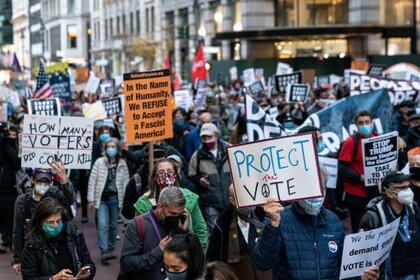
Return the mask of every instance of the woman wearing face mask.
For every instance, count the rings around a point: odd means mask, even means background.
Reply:
[[[98,240],[103,262],[116,258],[114,250],[118,228],[117,227],[119,210],[122,206],[125,189],[129,179],[129,174],[127,165],[124,159],[120,156],[121,149],[117,139],[111,138],[105,144],[104,149],[105,155],[97,160],[94,165],[89,179],[88,188],[88,201],[90,210],[96,209],[97,222]]]
[[[93,142],[92,153],[92,168],[96,160],[102,156],[104,144],[110,139],[111,139],[112,135],[111,129],[107,126],[103,125],[99,128],[96,141]]]
[[[188,233],[190,234],[177,234],[168,242],[164,250],[164,260],[167,278],[169,280],[196,280],[203,274],[205,261],[203,251],[197,236],[194,234]]]
[[[183,147],[184,137],[188,135],[192,128],[187,119],[187,113],[185,109],[181,108],[176,108],[173,113],[173,137],[171,143],[171,145],[181,152],[183,151]]]
[[[360,225],[360,229],[367,230],[378,228],[390,223],[400,217],[400,223],[396,237],[389,257],[381,267],[381,273],[382,279],[406,280],[411,279],[417,279],[420,275],[420,210],[416,202],[413,203],[414,194],[410,187],[410,179],[412,179],[412,175],[406,175],[400,172],[390,172],[383,180],[381,185],[382,189],[382,196],[376,198],[369,203],[367,207],[367,211],[362,218]]]
[[[165,187],[172,186],[180,187],[179,176],[173,163],[169,159],[158,160],[153,169],[149,181],[148,188],[144,195],[141,196],[134,205],[135,211],[135,215],[141,215],[147,212],[155,205],[158,200],[160,191]],[[186,200],[186,204],[185,207],[189,213],[189,220],[190,224],[189,227],[198,237],[204,249],[206,247],[207,239],[207,227],[198,204],[198,196],[189,190],[181,187],[183,193]]]
[[[95,266],[92,261],[82,233],[77,229],[75,225],[66,219],[65,211],[59,202],[51,198],[44,198],[40,202],[35,211],[30,223],[29,232],[29,239],[24,248],[22,258],[22,275],[24,279],[74,280],[79,271],[79,267],[84,268],[77,279],[92,279],[95,275]]]

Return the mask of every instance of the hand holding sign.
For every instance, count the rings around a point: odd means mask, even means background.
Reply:
[[[375,280],[379,279],[380,273],[379,267],[377,266],[376,266],[366,269],[361,277],[361,280]]]
[[[281,219],[281,213],[282,213],[284,209],[282,205],[274,198],[270,198],[265,204],[263,208],[265,212],[270,219],[270,225],[274,227],[278,227],[280,223]]]
[[[55,158],[56,161],[50,164],[56,173],[56,175],[60,177],[60,182],[61,184],[65,184],[68,182],[68,178],[67,174],[66,169],[62,160],[58,160],[57,155]]]

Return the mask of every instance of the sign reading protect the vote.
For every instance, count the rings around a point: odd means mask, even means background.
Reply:
[[[368,139],[362,139],[362,146],[364,170],[365,182],[365,186],[376,186],[378,182],[382,180],[388,173],[397,169],[398,155],[398,133],[396,131]]]
[[[24,125],[22,143],[22,154],[21,161],[22,167],[35,168],[50,168],[50,164],[55,161],[56,157],[63,162],[66,168],[71,169],[91,169],[91,157],[93,133],[93,120],[89,118],[77,117],[41,116],[35,115],[24,115]]]
[[[290,136],[229,147],[227,148],[229,161],[237,203],[241,207],[264,204],[271,197],[275,198],[279,201],[291,201],[318,197],[322,196],[322,188],[318,161],[313,134],[300,134],[298,135]]]

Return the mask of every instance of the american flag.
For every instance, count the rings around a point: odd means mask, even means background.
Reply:
[[[37,79],[37,84],[35,92],[33,94],[32,98],[35,99],[42,99],[51,98],[52,96],[52,91],[50,85],[49,80],[45,72],[44,65],[42,61],[41,60],[39,73]]]

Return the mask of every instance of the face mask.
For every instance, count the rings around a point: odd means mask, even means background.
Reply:
[[[175,125],[179,126],[183,126],[185,123],[185,119],[175,119]]]
[[[287,129],[293,129],[294,127],[294,123],[292,122],[284,122],[284,127]]]
[[[118,152],[116,148],[114,147],[108,147],[106,151],[107,155],[110,157],[114,157],[116,156]]]
[[[322,108],[324,108],[328,105],[329,99],[318,99],[317,104],[318,102],[318,105]]]
[[[413,177],[412,178],[417,181],[420,181],[420,167],[416,166],[418,167],[410,167],[409,169],[410,175],[411,173]]]
[[[44,183],[36,183],[34,187],[34,189],[35,193],[40,194],[38,195],[43,196],[48,190],[50,186],[50,184]]]
[[[59,222],[57,227],[55,227],[51,225],[47,224],[43,224],[42,229],[47,236],[50,237],[55,237],[62,231],[63,227],[63,223],[61,222]]]
[[[157,186],[161,189],[162,189],[169,186],[174,186],[176,181],[175,174],[168,173],[165,173],[161,174],[157,174],[154,176],[154,180]]]
[[[408,205],[412,204],[414,196],[414,194],[411,188],[407,188],[402,190],[397,194],[397,198],[399,202],[403,205]]]
[[[320,153],[326,148],[326,144],[322,141],[319,141],[317,146],[317,150],[319,154]]]
[[[213,149],[216,145],[217,141],[216,143],[216,140],[209,142],[205,142],[204,144],[207,150],[209,150]]]
[[[186,280],[188,275],[188,270],[185,270],[181,272],[170,272],[166,271],[166,273],[168,280]]]
[[[163,221],[163,225],[166,226],[164,227],[170,230],[177,228],[179,223],[180,219],[179,215],[175,216],[166,216],[165,214],[165,217]]]
[[[315,216],[319,214],[324,201],[324,197],[320,197],[322,198],[309,199],[298,201],[297,203],[302,207],[306,214],[310,215]]]
[[[102,142],[107,142],[110,138],[110,136],[111,135],[107,134],[104,133],[100,135],[99,138]]]
[[[372,126],[370,125],[366,125],[359,127],[358,130],[359,133],[364,136],[370,136],[370,135],[372,132]]]
[[[417,134],[420,134],[420,125],[416,126],[411,129]]]

